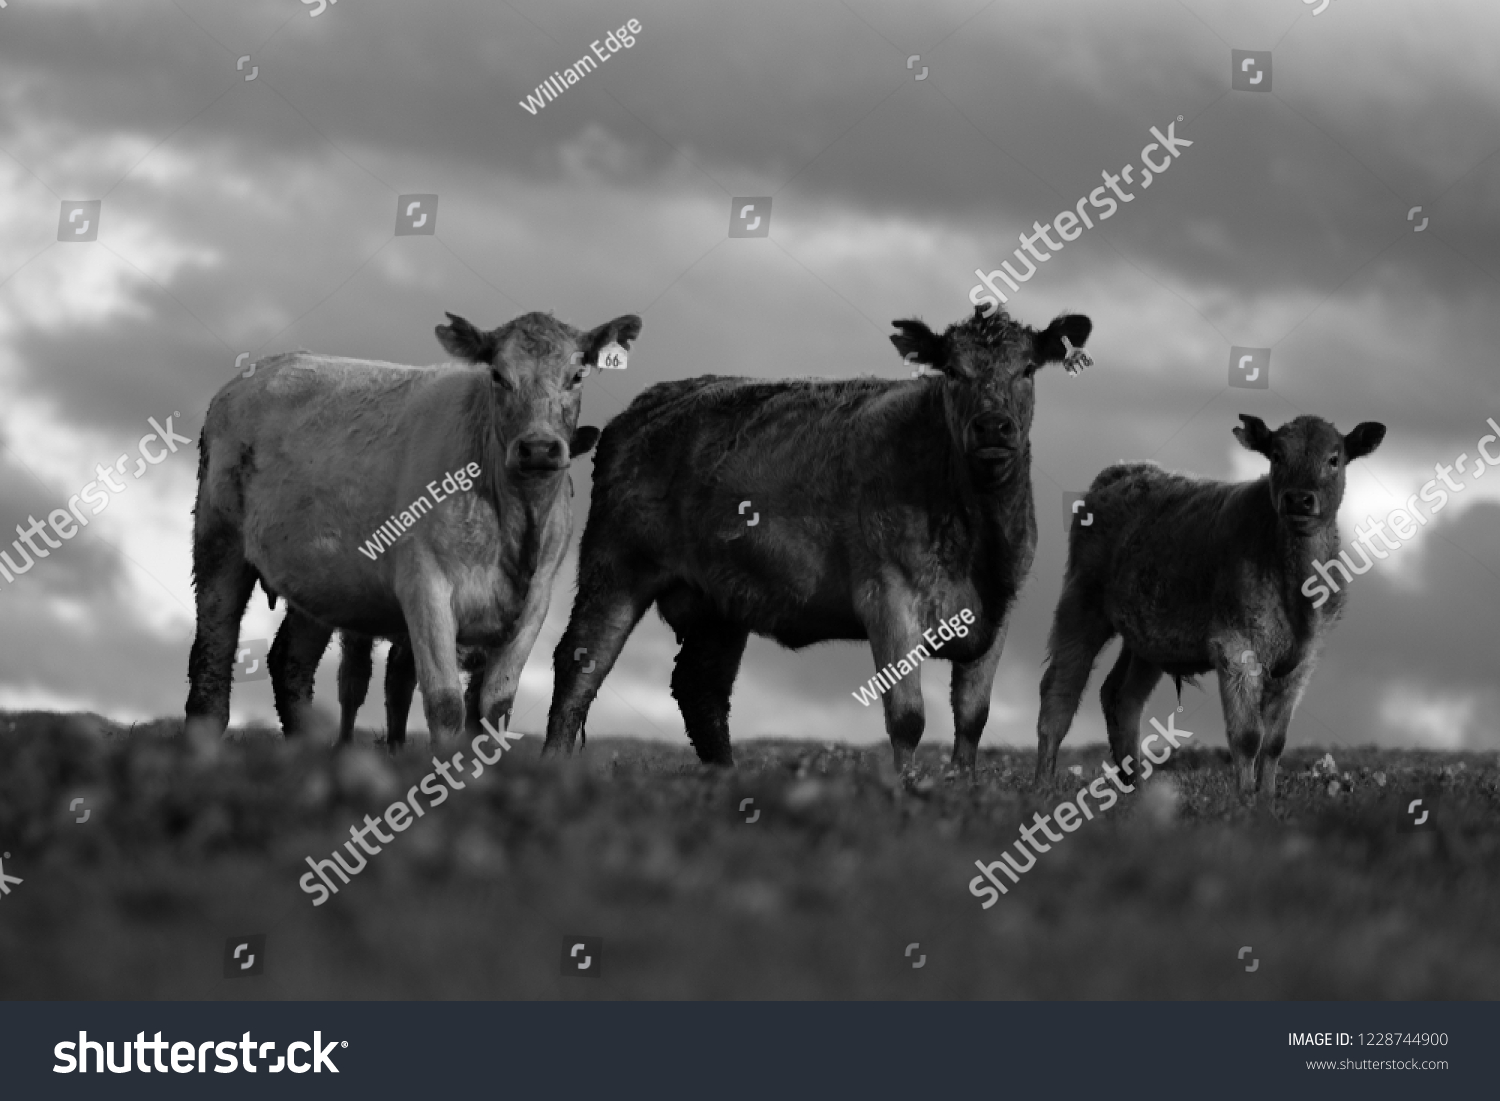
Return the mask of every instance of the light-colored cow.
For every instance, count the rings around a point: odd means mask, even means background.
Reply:
[[[314,674],[333,629],[410,638],[429,731],[438,739],[459,734],[465,715],[455,643],[486,648],[481,714],[493,723],[503,722],[543,618],[571,530],[569,460],[590,450],[599,432],[576,427],[585,370],[612,341],[627,348],[640,331],[640,318],[627,314],[585,333],[542,313],[529,313],[487,333],[454,315],[435,331],[445,349],[467,363],[425,368],[296,352],[269,358],[248,378],[234,377],[210,403],[201,439],[193,545],[198,628],[189,660],[188,736],[219,736],[227,726],[232,665],[241,616],[256,581],[288,602],[287,619],[268,658],[280,716],[289,735],[307,727]],[[477,467],[470,491],[443,491],[445,476]],[[382,527],[396,535],[383,550],[375,535]]]

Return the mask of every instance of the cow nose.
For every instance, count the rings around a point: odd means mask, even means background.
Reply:
[[[562,440],[554,435],[534,435],[520,439],[517,446],[517,457],[519,466],[531,468],[556,469],[566,463],[566,448]]]
[[[976,449],[1000,448],[1014,451],[1018,443],[1013,423],[1009,418],[997,414],[989,414],[976,417],[973,423],[973,436]]]
[[[1302,490],[1284,490],[1282,496],[1283,510],[1287,515],[1302,517],[1316,517],[1319,513],[1317,496],[1314,492]]]

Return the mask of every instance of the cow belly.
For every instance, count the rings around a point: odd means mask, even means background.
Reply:
[[[846,607],[821,611],[805,608],[799,609],[793,614],[784,614],[773,620],[749,627],[754,633],[775,639],[780,645],[795,650],[823,641],[864,641],[868,636],[862,623],[854,616],[852,607]]]
[[[252,553],[249,557],[269,588],[309,616],[331,627],[387,637],[405,631],[405,619],[395,594],[374,570],[307,557],[287,562],[270,561]]]
[[[1159,665],[1197,665],[1209,660],[1207,624],[1184,617],[1148,613],[1111,617],[1125,644],[1134,654]]]
[[[713,607],[720,616],[756,634],[774,639],[793,649],[823,640],[866,638],[865,629],[855,613],[847,575],[836,567],[828,548],[804,543],[756,544],[744,539],[716,549],[718,557],[701,556],[694,564],[683,563],[682,578]]]
[[[827,640],[861,640],[867,637],[864,626],[855,614],[853,606],[846,593],[811,599],[797,588],[763,583],[745,584],[738,585],[692,586],[720,617],[757,635],[773,638],[782,645],[794,649]]]

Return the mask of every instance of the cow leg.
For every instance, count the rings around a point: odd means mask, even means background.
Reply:
[[[894,765],[899,774],[912,770],[915,752],[925,728],[925,710],[920,684],[920,670],[914,670],[905,676],[899,677],[895,683],[882,697],[886,727],[892,744]],[[877,648],[874,652],[877,668],[884,668],[889,663],[900,660],[905,654],[893,648]]]
[[[1261,704],[1261,717],[1265,738],[1256,762],[1256,787],[1262,799],[1269,803],[1274,802],[1277,770],[1286,740],[1290,722],[1311,675],[1313,663],[1309,660],[1286,677],[1279,680],[1269,680],[1264,687]]]
[[[480,652],[477,665],[472,659],[461,659],[460,666],[469,675],[464,695],[465,713],[465,737],[471,739],[485,732],[481,720],[487,716],[482,706],[483,690],[487,681],[486,670],[492,655]],[[512,702],[503,706],[494,725],[503,730],[507,729],[513,702],[513,695]],[[506,726],[497,726],[504,722]]]
[[[409,641],[402,638],[393,639],[386,659],[385,692],[387,743],[388,748],[402,745],[405,741],[408,718],[417,678],[414,657]]]
[[[988,717],[993,683],[1008,631],[1010,616],[1008,612],[998,628],[989,650],[981,657],[971,662],[952,662],[951,699],[955,723],[955,740],[951,760],[952,767],[971,773],[975,768],[978,744]]]
[[[632,630],[655,598],[655,594],[594,583],[581,565],[579,589],[568,625],[553,654],[555,688],[550,706],[543,755],[572,751],[574,742],[605,676],[610,671]]]
[[[423,696],[424,713],[434,747],[461,734],[464,720],[463,684],[456,651],[457,625],[451,602],[451,592],[446,584],[434,579],[421,581],[417,595],[411,599],[402,597],[402,606],[415,667],[416,678]]]
[[[662,592],[657,601],[658,611],[674,632],[680,646],[670,688],[683,716],[686,732],[702,763],[733,767],[728,721],[732,689],[748,638],[748,631],[721,617],[711,602],[695,589],[679,583]]]
[[[536,571],[533,575],[524,603],[505,643],[485,652],[482,670],[471,678],[466,701],[466,719],[476,736],[482,729],[481,720],[485,720],[498,731],[507,732],[522,672],[543,626],[551,600],[555,578],[561,567],[571,531],[571,522],[563,513],[544,533]]]
[[[1239,658],[1249,647],[1245,639],[1236,639],[1215,646],[1215,659],[1228,743],[1240,794],[1248,797],[1255,793],[1257,760],[1262,745],[1264,732],[1261,715],[1262,679],[1267,673],[1253,674],[1251,665],[1240,662]]]
[[[1048,644],[1049,660],[1040,685],[1041,700],[1038,723],[1038,754],[1035,781],[1050,783],[1055,773],[1057,752],[1070,726],[1098,654],[1115,633],[1108,621],[1097,609],[1098,601],[1091,600],[1078,585],[1067,582],[1055,613]]]
[[[684,636],[671,681],[671,690],[679,705],[687,734],[703,764],[733,767],[733,760],[728,723],[732,690],[748,638],[748,631],[721,619],[717,624],[699,624]]]
[[[348,631],[339,632],[341,655],[338,677],[338,694],[341,711],[339,739],[341,743],[351,742],[358,712],[365,702],[372,673],[372,652],[374,639],[370,636]]]
[[[1122,646],[1114,665],[1101,686],[1100,697],[1102,711],[1105,718],[1111,757],[1117,764],[1127,754],[1120,744],[1118,735],[1119,727],[1115,717],[1115,711],[1121,686],[1125,680],[1132,660],[1132,653],[1127,646]]]
[[[1140,745],[1140,721],[1145,706],[1164,672],[1161,668],[1133,653],[1127,648],[1123,648],[1120,657],[1106,682],[1105,690],[1101,694],[1112,757],[1123,772],[1126,780],[1130,780],[1138,771],[1141,758]],[[1109,694],[1110,681],[1114,681],[1113,692]]]
[[[241,619],[258,575],[245,560],[240,532],[227,521],[212,518],[200,492],[193,550],[193,568],[196,598],[196,630],[188,665],[190,688],[185,707],[185,735],[190,741],[204,738],[216,742],[228,727],[230,694]]]
[[[276,709],[286,736],[291,737],[307,732],[312,726],[311,702],[317,669],[333,631],[292,608],[288,607],[287,613],[275,637],[268,656],[268,667],[272,682]]]
[[[916,613],[917,597],[898,582],[887,580],[873,602],[857,607],[869,638],[876,669],[883,670],[900,662],[920,646],[926,647]],[[925,712],[920,681],[920,669],[916,668],[903,675],[897,675],[894,683],[882,696],[886,727],[892,744],[894,764],[899,774],[912,769],[915,752],[925,728]]]

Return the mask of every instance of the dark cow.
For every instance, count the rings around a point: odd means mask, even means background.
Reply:
[[[358,712],[363,705],[373,673],[373,637],[350,631],[341,631],[338,691],[341,712],[340,742],[351,742]],[[384,688],[388,745],[398,745],[404,742],[412,697],[416,686],[415,663],[409,640],[403,636],[392,639],[387,655]],[[477,734],[481,728],[480,702],[486,658],[483,650],[476,647],[460,648],[459,665],[470,677],[464,693],[466,733]]]
[[[732,687],[750,631],[795,649],[826,640],[870,640],[877,668],[909,668],[926,655],[924,633],[967,609],[975,622],[963,637],[940,643],[936,655],[953,662],[952,693],[957,733],[952,760],[972,769],[1013,600],[1031,564],[1036,538],[1028,446],[1038,368],[1057,361],[1079,370],[1092,323],[1081,315],[1060,316],[1041,333],[999,313],[987,319],[978,312],[939,335],[917,320],[898,320],[892,342],[905,359],[932,367],[936,374],[909,380],[775,381],[710,376],[659,384],[646,391],[606,427],[596,454],[593,495],[580,551],[579,586],[569,625],[554,654],[556,678],[545,749],[570,751],[592,700],[636,623],[653,602],[681,644],[671,685],[698,756],[707,764],[733,764],[727,718]],[[898,769],[907,768],[925,725],[918,675],[899,674],[881,699]]]
[[[456,643],[485,646],[489,654],[480,709],[492,724],[508,712],[520,671],[541,624],[571,529],[569,460],[591,448],[598,430],[576,427],[585,368],[610,341],[627,347],[640,330],[640,318],[628,314],[585,333],[544,314],[531,312],[487,333],[456,316],[436,333],[451,354],[489,369],[456,364],[425,368],[297,353],[273,356],[248,378],[235,377],[211,401],[201,439],[194,537],[197,631],[189,662],[188,735],[217,737],[227,726],[231,668],[241,616],[255,581],[288,601],[287,617],[269,660],[279,716],[289,734],[305,726],[317,664],[334,628],[382,637],[410,636],[429,729],[436,740],[459,732],[464,716]],[[471,490],[434,497],[431,487],[455,472],[478,467]],[[403,526],[383,552],[373,539],[394,516]]]
[[[1100,692],[1113,758],[1128,776],[1140,755],[1139,722],[1143,708],[1163,672],[1181,678],[1217,672],[1227,734],[1241,793],[1274,797],[1276,770],[1294,710],[1311,676],[1323,636],[1342,613],[1344,594],[1338,591],[1327,603],[1311,601],[1304,586],[1319,563],[1338,556],[1337,512],[1344,492],[1346,463],[1374,452],[1386,430],[1376,422],[1359,423],[1346,437],[1320,417],[1300,416],[1273,432],[1258,418],[1244,414],[1233,433],[1243,446],[1270,459],[1269,475],[1235,485],[1191,478],[1145,463],[1113,465],[1096,476],[1070,534],[1067,571],[1049,639],[1049,663],[1041,683],[1037,782],[1051,780],[1057,756],[1098,653],[1116,633],[1123,637],[1122,651]]]
[[[357,715],[365,700],[373,673],[373,648],[375,640],[372,636],[346,630],[339,632],[340,658],[337,681],[341,715],[339,741],[352,741]],[[387,655],[384,688],[386,715],[387,745],[404,743],[407,720],[416,683],[415,663],[408,638],[393,638]],[[467,727],[472,701],[474,682],[465,691],[465,718]]]

